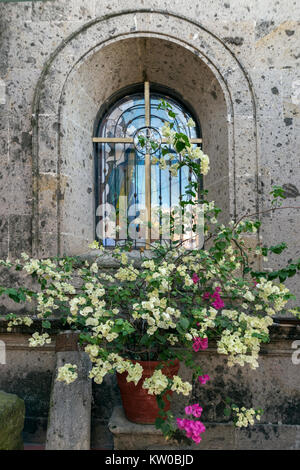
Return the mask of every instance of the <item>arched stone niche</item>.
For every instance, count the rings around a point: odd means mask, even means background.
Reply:
[[[95,226],[94,164],[92,139],[96,117],[100,107],[114,93],[125,87],[143,81],[146,75],[148,80],[171,88],[193,107],[201,123],[204,150],[211,158],[211,169],[204,182],[210,196],[223,210],[224,220],[234,217],[238,213],[257,208],[257,164],[254,102],[249,81],[242,67],[227,47],[216,37],[197,24],[177,16],[145,11],[116,15],[93,21],[67,39],[53,54],[45,68],[37,86],[33,108],[34,126],[34,199],[34,252],[40,255],[61,253],[78,254],[86,251],[88,241],[94,240]]]

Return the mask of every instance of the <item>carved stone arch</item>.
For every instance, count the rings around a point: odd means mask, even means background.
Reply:
[[[161,77],[156,82],[167,80],[180,92],[179,86],[183,87],[186,101],[198,100],[201,126],[206,112],[207,130],[203,129],[204,148],[211,157],[211,170],[205,181],[205,186],[213,188],[213,198],[223,206],[225,218],[233,217],[238,213],[257,208],[258,202],[257,188],[258,162],[256,139],[256,118],[254,93],[247,72],[226,44],[200,24],[183,17],[161,11],[139,10],[114,14],[91,21],[65,39],[52,54],[45,65],[35,90],[33,105],[33,174],[34,178],[33,253],[39,255],[66,252],[72,254],[86,250],[86,241],[94,238],[94,229],[85,218],[90,216],[93,193],[93,184],[90,178],[93,162],[91,138],[93,131],[92,115],[96,116],[99,107],[117,88],[143,80],[146,66],[139,58],[139,48],[151,48],[151,54],[158,56],[147,71]],[[163,56],[166,62],[164,76],[159,71],[159,61]],[[117,81],[118,70],[123,70],[126,65],[129,76],[120,77]],[[85,205],[74,207],[74,200],[87,202],[89,208],[88,212]],[[166,71],[171,63],[171,55],[173,60],[171,74],[176,75],[176,81]],[[75,150],[88,158],[74,158]],[[200,103],[205,96],[206,110]],[[82,181],[76,180],[79,168]],[[188,76],[199,71],[201,76]],[[99,82],[101,66],[104,71]],[[124,55],[117,51],[124,47]],[[176,56],[181,58],[176,65]],[[73,191],[78,192],[75,200]],[[79,191],[89,192],[87,196]],[[93,85],[98,79],[98,87]],[[88,163],[88,172],[84,169]],[[127,66],[124,61],[126,55]]]

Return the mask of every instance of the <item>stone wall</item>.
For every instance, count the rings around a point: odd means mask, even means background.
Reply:
[[[271,342],[262,348],[260,359],[260,366],[255,372],[246,366],[242,368],[238,366],[228,369],[225,357],[217,354],[213,344],[207,350],[194,354],[195,359],[202,367],[204,373],[210,374],[211,380],[204,386],[197,385],[193,391],[193,399],[203,407],[203,420],[208,428],[207,439],[204,438],[200,448],[232,449],[236,448],[253,449],[299,449],[300,409],[299,365],[292,361],[293,343],[300,340],[300,326],[274,325],[272,329]],[[45,442],[45,437],[50,398],[52,374],[55,367],[55,333],[51,345],[33,349],[28,347],[28,335],[18,329],[11,333],[5,333],[5,327],[0,328],[0,340],[6,344],[6,364],[0,364],[0,390],[16,394],[24,400],[26,412],[24,435],[24,442]],[[115,406],[122,404],[115,378],[107,375],[102,385],[93,384],[92,425],[91,439],[93,448],[112,448],[112,437],[107,425]],[[260,407],[264,409],[264,414],[259,424],[247,430],[235,430],[223,413],[224,405],[223,401],[228,395],[238,404],[242,404],[248,407]],[[186,397],[179,396],[172,404],[174,415],[180,415],[186,403]],[[188,371],[182,366],[179,374],[184,378],[188,378]],[[151,445],[145,441],[145,446]]]
[[[299,141],[299,59],[298,51],[300,11],[296,1],[290,0],[282,4],[269,1],[171,1],[115,1],[74,0],[66,2],[50,0],[45,2],[1,3],[1,42],[0,57],[1,101],[0,152],[1,156],[0,221],[0,256],[16,255],[25,250],[34,254],[79,253],[86,250],[87,240],[94,239],[94,188],[92,134],[97,111],[110,94],[131,83],[142,81],[145,71],[151,80],[169,86],[179,92],[196,109],[203,131],[204,147],[211,157],[212,169],[205,182],[213,199],[223,207],[225,221],[237,214],[268,206],[270,187],[274,184],[286,185],[289,206],[295,206],[299,200],[299,168],[297,164]],[[294,209],[263,216],[264,227],[261,232],[264,240],[271,243],[286,239],[290,245],[285,260],[299,255],[299,217]]]
[[[92,139],[97,112],[110,95],[126,86],[143,81],[145,73],[151,81],[173,88],[195,111],[202,127],[204,148],[211,158],[211,170],[204,183],[211,196],[223,209],[225,221],[240,214],[262,210],[270,204],[269,192],[273,184],[285,185],[288,209],[262,215],[263,227],[260,234],[267,245],[286,240],[290,246],[282,258],[286,261],[300,256],[300,218],[294,206],[299,206],[300,71],[299,64],[300,6],[296,0],[282,2],[270,0],[174,0],[170,1],[150,0],[67,0],[51,1],[0,3],[0,257],[17,256],[24,251],[40,257],[59,253],[76,254],[86,252],[87,242],[94,239],[94,158]],[[299,446],[299,417],[296,412],[299,396],[298,367],[291,362],[291,342],[287,333],[287,338],[270,343],[262,357],[262,367],[257,375],[242,371],[223,372],[223,360],[210,351],[205,357],[215,382],[204,389],[195,390],[195,396],[204,402],[206,393],[219,400],[225,382],[238,397],[266,401],[265,426],[271,426],[269,443],[274,447],[290,448]],[[23,335],[0,335],[7,343],[8,365],[1,365],[0,388],[24,397],[27,413],[25,430],[30,437],[45,431],[54,357],[53,347],[29,352]],[[104,385],[95,388],[95,429],[104,431],[113,405],[120,399],[110,378]],[[220,409],[207,409],[205,419],[209,422],[222,421]],[[299,274],[286,283],[298,294]],[[245,446],[255,444],[256,430],[249,441],[246,433]],[[285,442],[281,438],[285,432],[290,436]],[[277,260],[270,257],[271,265],[276,266]],[[105,397],[105,407],[101,401],[102,393]]]

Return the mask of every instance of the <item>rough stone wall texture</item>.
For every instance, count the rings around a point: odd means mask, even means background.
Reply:
[[[6,364],[0,364],[0,389],[8,393],[12,393],[17,395],[24,400],[26,413],[25,417],[24,432],[24,442],[45,442],[52,378],[54,368],[56,363],[55,354],[55,343],[46,348],[34,350],[28,347],[28,335],[16,334],[11,335],[7,334],[1,334],[1,340],[4,341],[6,350]]]
[[[18,255],[22,250],[42,255],[61,253],[79,253],[85,251],[87,240],[94,239],[94,190],[92,134],[97,111],[110,95],[124,86],[143,80],[143,73],[147,73],[150,80],[169,86],[182,94],[197,112],[203,131],[204,146],[212,161],[212,169],[205,182],[211,196],[224,209],[224,220],[247,210],[251,212],[268,206],[270,187],[274,184],[286,185],[289,206],[299,205],[299,61],[300,7],[296,0],[281,2],[250,0],[246,2],[210,0],[200,1],[116,1],[74,0],[66,2],[51,0],[44,2],[3,3],[0,7],[0,74],[1,82],[0,157],[0,256]],[[264,224],[261,233],[265,241],[271,243],[286,239],[291,247],[284,259],[299,255],[299,219],[295,208],[262,217]]]
[[[211,380],[204,386],[196,385],[193,391],[193,399],[203,405],[203,419],[208,429],[207,437],[200,448],[223,448],[299,449],[300,407],[299,365],[292,361],[293,345],[294,341],[299,341],[300,335],[299,326],[274,326],[272,329],[271,342],[263,347],[260,359],[260,367],[255,371],[237,366],[228,369],[225,357],[218,355],[213,345],[206,350],[194,354],[194,358],[203,369],[203,373],[209,373]],[[6,364],[0,366],[0,390],[16,394],[25,401],[26,412],[24,434],[24,442],[45,442],[47,421],[50,402],[51,382],[56,363],[55,354],[55,334],[51,344],[34,350],[28,347],[28,335],[15,332],[11,334],[0,331],[0,339],[6,344]],[[101,385],[93,384],[92,422],[91,435],[92,448],[110,448],[112,444],[112,436],[108,428],[108,422],[116,406],[121,405],[120,395],[114,376],[107,375]],[[263,407],[264,413],[259,424],[249,430],[235,430],[223,414],[224,406],[223,401],[229,395],[235,402],[250,407]],[[180,416],[186,404],[186,397],[176,396],[176,401],[173,400],[172,407],[175,416]],[[188,371],[182,366],[179,373],[183,379],[188,380]],[[150,446],[152,441],[147,440],[139,445]]]
[[[299,133],[299,106],[297,102],[299,11],[296,0],[282,4],[271,2],[174,1],[170,2],[149,1],[100,2],[75,0],[66,2],[55,1],[1,4],[1,78],[6,86],[6,101],[1,107],[1,252],[4,256],[33,248],[40,254],[56,253],[58,244],[62,251],[80,252],[85,241],[93,237],[93,191],[86,193],[93,186],[91,137],[93,120],[103,100],[124,85],[142,79],[142,71],[147,70],[156,82],[167,84],[180,91],[196,107],[204,132],[204,145],[215,164],[206,184],[228,215],[267,203],[270,185],[276,183],[294,185],[291,189],[289,203],[295,205],[298,194],[297,137]],[[294,210],[268,217],[262,233],[266,240],[278,240],[278,232],[287,234],[295,253],[298,227]],[[71,149],[77,149],[75,165],[64,161],[66,140],[70,139],[68,153],[72,156]],[[72,93],[71,101],[63,104],[63,96]],[[133,42],[118,42],[126,36]],[[148,37],[144,45],[137,37]],[[66,191],[66,204],[61,201]],[[174,45],[175,38],[181,45]]]
[[[91,140],[98,109],[113,93],[126,86],[143,80],[145,72],[151,81],[174,88],[193,107],[201,123],[204,149],[210,155],[212,168],[204,183],[213,199],[223,208],[225,220],[242,213],[265,209],[270,203],[269,191],[273,184],[285,185],[288,207],[300,206],[299,160],[300,128],[299,105],[300,101],[299,40],[300,6],[297,0],[276,1],[272,0],[146,0],[51,0],[38,2],[0,3],[0,257],[17,256],[23,251],[42,256],[60,253],[78,254],[86,251],[87,241],[94,239],[94,154]],[[21,338],[11,335],[11,342],[17,341],[7,350],[9,366],[0,377],[0,387],[11,393],[22,393],[27,411],[25,426],[27,441],[45,432],[55,351],[29,351]],[[285,426],[300,424],[296,414],[296,366],[291,364],[289,353],[263,356],[260,376],[234,372],[226,378],[240,397],[245,388],[247,400],[257,395],[266,400],[267,420],[275,425],[281,419]],[[292,208],[263,216],[261,235],[269,245],[286,239],[290,247],[282,258],[287,261],[300,255],[300,219],[297,211]],[[110,380],[94,390],[94,440],[101,436],[103,447],[111,442],[106,424],[115,403],[119,403],[118,393]],[[211,355],[206,357],[217,381],[223,367],[222,360]],[[299,275],[287,283],[298,295]],[[211,409],[206,420],[221,420],[218,410]],[[213,389],[206,387],[218,400],[223,384]],[[276,428],[272,427],[270,438],[273,446],[276,439]],[[202,389],[196,391],[200,399],[205,401]],[[275,267],[278,260],[274,257],[269,260]],[[101,402],[102,393],[105,397],[105,408]]]

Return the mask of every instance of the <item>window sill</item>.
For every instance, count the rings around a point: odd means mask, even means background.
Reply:
[[[97,262],[97,265],[102,267],[109,268],[113,268],[120,267],[120,262],[113,258],[112,254],[109,250],[105,251],[96,250],[92,250],[78,256],[81,260],[91,262]],[[129,262],[133,261],[133,266],[137,267],[141,266],[141,263],[147,259],[151,259],[153,255],[151,250],[143,250],[145,251],[137,250],[133,250],[126,253],[128,258]]]

